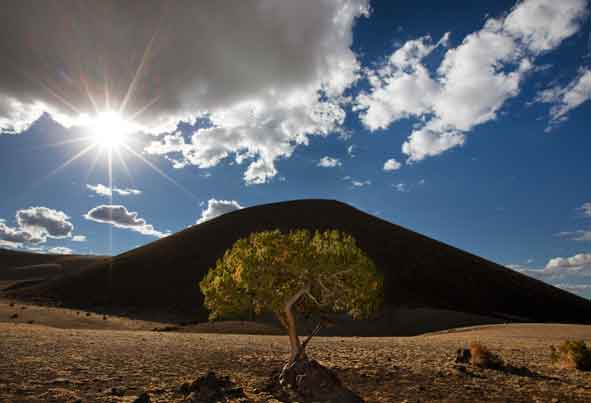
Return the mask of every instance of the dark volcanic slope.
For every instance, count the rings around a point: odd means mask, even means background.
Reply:
[[[361,246],[374,260],[385,276],[386,302],[392,305],[420,305],[490,315],[508,315],[542,321],[591,323],[591,302],[478,257],[449,246],[370,215],[340,202],[325,200],[301,200],[257,206],[230,213],[115,257],[111,262],[92,265],[77,274],[47,282],[27,290],[27,295],[50,296],[68,304],[114,305],[193,312],[203,319],[202,297],[197,287],[198,282],[219,257],[239,238],[255,231],[278,228],[282,230],[297,228],[320,229],[337,228],[352,234]]]
[[[93,263],[104,261],[107,258],[99,256],[68,255],[35,253],[0,249],[0,280],[24,280],[32,278],[42,277],[70,271],[76,271],[83,267]]]

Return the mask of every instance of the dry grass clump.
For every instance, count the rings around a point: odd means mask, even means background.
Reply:
[[[504,363],[500,356],[495,353],[491,352],[487,347],[480,343],[475,341],[470,343],[469,349],[470,353],[470,364],[476,366],[483,368],[495,369],[499,369],[503,367]]]
[[[585,371],[591,371],[591,348],[582,340],[566,340],[557,348],[551,344],[551,359],[554,364],[562,368],[573,368]]]

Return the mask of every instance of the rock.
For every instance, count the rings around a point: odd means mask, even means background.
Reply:
[[[191,387],[190,383],[186,382],[184,382],[176,388],[176,392],[180,394],[187,395],[191,393]]]
[[[127,388],[123,386],[115,386],[117,387],[112,387],[109,391],[111,395],[120,396],[124,396],[127,390]]]
[[[248,402],[242,388],[235,385],[227,376],[220,377],[210,370],[205,376],[201,376],[191,383],[186,382],[178,386],[176,392],[186,396],[185,401],[193,403],[201,403],[221,401],[225,401],[229,398],[234,399],[239,399],[244,402]]]
[[[145,392],[141,394],[132,402],[135,403],[150,403],[151,401],[148,393],[146,392]]]
[[[16,313],[15,313],[11,315],[10,318],[10,319],[14,319],[18,318],[19,315]]]
[[[333,371],[323,366],[314,360],[302,359],[297,361],[289,367],[286,365],[276,380],[283,393],[288,395],[293,400],[302,402],[330,402],[330,401],[342,403],[362,403],[363,399],[359,396],[342,385],[341,382]]]

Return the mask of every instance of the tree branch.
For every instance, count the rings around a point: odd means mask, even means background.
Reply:
[[[310,297],[318,306],[321,306],[320,302],[312,295],[310,291],[306,291],[306,295]]]

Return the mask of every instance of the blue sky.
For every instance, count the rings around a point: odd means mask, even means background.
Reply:
[[[258,2],[240,12],[220,5],[209,9],[171,7],[167,16],[173,24],[161,23],[154,31],[149,14],[139,19],[137,9],[114,10],[100,4],[96,27],[84,28],[84,14],[63,13],[81,33],[61,28],[51,32],[36,29],[55,22],[51,13],[37,13],[34,19],[17,1],[10,4],[24,30],[1,24],[13,69],[0,69],[0,186],[0,246],[44,252],[117,254],[236,208],[289,199],[312,198],[338,199],[384,219],[591,298],[591,173],[589,166],[591,94],[591,27],[587,0],[456,2],[413,1],[405,5],[375,1],[344,1],[303,3],[299,6]],[[100,35],[106,24],[116,33],[126,12],[137,19],[127,28],[138,34],[111,38]],[[200,23],[182,23],[182,15],[204,16]],[[208,20],[225,20],[224,29]]]

